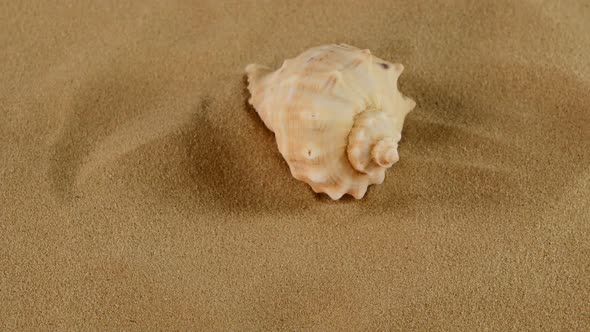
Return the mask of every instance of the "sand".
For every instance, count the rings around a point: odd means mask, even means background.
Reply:
[[[0,4],[0,331],[288,330],[519,331],[585,331],[590,324],[590,10],[587,1],[368,1],[142,1],[16,1]],[[401,160],[388,171],[384,184],[372,187],[360,202],[350,197],[335,202],[291,177],[272,136],[247,102],[243,67],[253,62],[274,66],[314,45],[341,42],[369,49],[377,56],[406,65],[399,88],[419,104],[408,116],[399,150]]]

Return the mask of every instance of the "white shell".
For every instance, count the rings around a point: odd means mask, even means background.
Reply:
[[[394,64],[373,56],[369,50],[362,50],[346,44],[331,44],[312,48],[292,59],[286,60],[278,70],[274,71],[266,66],[251,64],[246,67],[251,96],[249,100],[267,127],[275,133],[278,149],[287,162],[294,177],[309,184],[314,191],[326,193],[335,200],[348,193],[358,199],[364,196],[369,185],[383,183],[386,170],[399,160],[397,149],[405,117],[415,106],[415,102],[401,94],[397,87],[397,81],[404,68],[401,64]]]

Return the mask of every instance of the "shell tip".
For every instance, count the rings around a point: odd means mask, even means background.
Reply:
[[[415,100],[411,98],[407,98],[408,101],[407,102],[409,110],[410,111],[411,111],[415,108],[417,104]]]
[[[333,200],[338,200],[345,194],[342,192],[330,191],[326,191],[326,194]]]
[[[245,71],[247,75],[249,80],[256,80],[266,75],[272,71],[269,67],[257,64],[250,64],[245,67]]]
[[[252,64],[248,64],[245,68],[245,72],[250,75],[250,74],[255,72],[258,68],[261,65],[256,65],[258,64],[250,63]]]
[[[358,200],[362,199],[365,195],[368,189],[366,185],[362,186],[361,186],[352,192],[351,194],[354,198]]]

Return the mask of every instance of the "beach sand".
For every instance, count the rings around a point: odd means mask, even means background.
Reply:
[[[368,1],[142,1],[17,1],[0,4],[0,292],[0,331],[286,330],[521,331],[585,331],[590,324],[590,6],[584,1]],[[336,202],[294,179],[277,149],[274,137],[247,103],[244,69],[250,62],[276,67],[308,48],[327,43],[346,43],[371,50],[378,57],[405,65],[399,89],[418,103],[407,117],[399,150],[400,160],[387,173],[384,184],[371,187],[362,201],[348,196]]]

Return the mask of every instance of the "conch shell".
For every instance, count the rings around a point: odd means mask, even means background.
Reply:
[[[397,148],[405,117],[416,105],[415,101],[401,94],[397,87],[398,78],[404,69],[403,65],[391,63],[374,56],[368,49],[363,50],[346,44],[330,44],[311,48],[294,58],[286,60],[278,70],[274,71],[267,66],[251,64],[245,68],[248,78],[248,88],[251,94],[249,102],[255,109],[264,123],[275,135],[279,151],[288,164],[293,177],[309,184],[316,193],[326,193],[335,201],[347,193],[358,199],[362,198],[370,185],[383,183],[386,170],[399,160]]]

